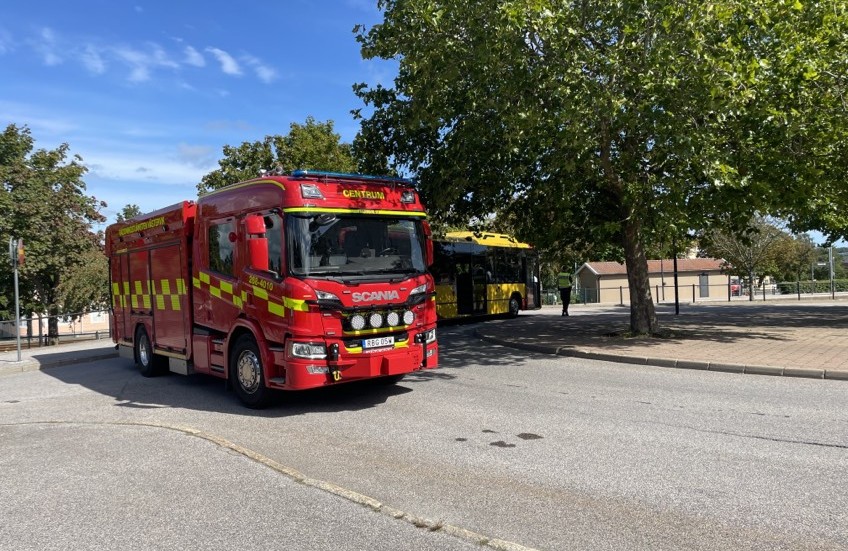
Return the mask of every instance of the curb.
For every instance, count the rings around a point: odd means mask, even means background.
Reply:
[[[520,343],[485,334],[476,328],[473,335],[485,342],[528,351],[568,357],[637,365],[647,365],[658,367],[701,370],[740,374],[779,376],[848,381],[848,372],[842,371],[828,371],[823,369],[809,368],[766,366],[703,361],[697,360],[691,360],[618,355],[610,353],[578,349],[567,346],[559,346],[531,343]]]
[[[0,365],[0,375],[26,372],[31,371],[37,371],[70,365],[91,361],[96,361],[118,357],[118,352],[109,352],[100,354],[88,355],[45,362],[41,362],[32,358],[23,360],[19,362],[12,362],[8,365]]]

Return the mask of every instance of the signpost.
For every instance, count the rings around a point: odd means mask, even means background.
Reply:
[[[20,317],[19,296],[18,267],[24,263],[24,250],[23,239],[10,238],[9,245],[9,258],[13,268],[14,278],[15,310],[15,329],[17,348],[17,362],[21,361]]]

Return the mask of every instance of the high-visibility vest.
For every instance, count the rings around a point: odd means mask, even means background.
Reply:
[[[566,273],[562,272],[558,274],[558,287],[561,288],[572,287],[571,274]]]

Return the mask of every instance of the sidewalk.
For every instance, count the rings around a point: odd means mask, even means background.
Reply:
[[[629,338],[624,336],[629,329],[629,308],[615,306],[571,305],[568,317],[560,317],[560,307],[544,307],[541,311],[522,312],[517,319],[489,321],[476,329],[477,336],[486,341],[537,352],[636,364],[730,372],[848,380],[848,302],[825,300],[804,302],[769,302],[680,305],[680,315],[674,315],[674,306],[658,305],[657,311],[661,326],[672,334],[665,338]]]
[[[0,352],[0,375],[43,369],[65,365],[117,357],[115,345],[109,337],[97,340],[91,339],[81,340],[80,342],[66,343],[50,347],[43,347],[21,350],[21,361],[17,362],[18,356],[17,350],[5,352]]]

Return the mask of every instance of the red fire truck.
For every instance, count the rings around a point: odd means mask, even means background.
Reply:
[[[408,180],[313,171],[296,171],[288,175],[269,175],[225,187],[191,201],[187,201],[110,226],[106,235],[106,252],[110,261],[113,337],[122,356],[134,360],[145,377],[169,370],[181,374],[202,373],[226,379],[244,405],[255,408],[267,406],[275,389],[298,390],[378,377],[395,382],[410,372],[437,366],[435,286],[427,270],[434,257],[430,232],[419,197]]]

